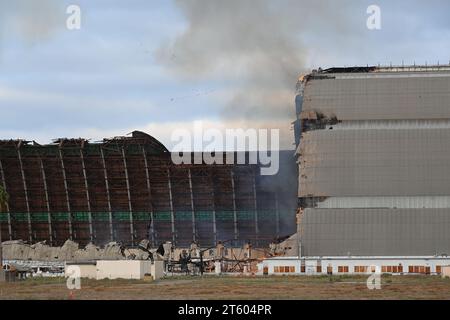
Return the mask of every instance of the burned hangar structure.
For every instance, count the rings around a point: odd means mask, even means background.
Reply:
[[[305,257],[366,256],[447,256],[450,252],[450,66],[403,66],[399,67],[368,67],[319,69],[300,79],[296,101],[297,120],[294,124],[296,137],[299,173],[299,190],[298,236],[301,246],[300,255]]]
[[[171,154],[159,141],[147,134],[135,130],[130,136],[113,138],[93,143],[84,139],[59,139],[47,145],[21,140],[0,140],[0,182],[11,198],[4,214],[0,215],[3,241],[21,239],[30,243],[45,241],[52,246],[61,246],[68,238],[82,245],[93,243],[100,246],[114,240],[128,247],[136,246],[143,238],[149,240],[153,247],[168,240],[178,247],[189,246],[194,240],[204,247],[216,245],[220,241],[230,241],[230,245],[241,246],[249,241],[255,246],[264,247],[278,237],[295,233],[296,192],[291,188],[298,183],[294,174],[296,166],[292,151],[280,152],[280,172],[274,176],[261,176],[259,166],[247,164],[239,165],[216,164],[176,165],[172,163]]]

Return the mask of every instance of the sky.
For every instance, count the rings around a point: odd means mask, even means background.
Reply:
[[[0,139],[22,138],[44,144],[61,137],[81,137],[97,141],[105,137],[122,136],[136,130],[144,131],[158,139],[170,149],[174,143],[170,136],[176,128],[192,130],[194,121],[202,121],[205,128],[235,128],[280,129],[282,148],[293,148],[293,134],[290,123],[295,119],[294,104],[296,81],[300,75],[318,67],[390,64],[447,64],[450,60],[450,4],[447,0],[411,1],[322,0],[317,1],[289,0],[132,0],[128,1],[102,0],[20,0],[14,1],[0,0]],[[78,5],[81,10],[81,29],[69,30],[66,26],[68,5]],[[366,23],[369,16],[366,10],[373,3],[381,8],[381,30],[368,30]]]

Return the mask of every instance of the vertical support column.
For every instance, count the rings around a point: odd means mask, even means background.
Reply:
[[[168,166],[167,171],[168,182],[169,194],[169,198],[171,217],[171,225],[173,245],[177,244],[176,243],[175,224],[175,218],[173,202],[172,188],[171,179],[170,169]]]
[[[50,246],[52,246],[53,242],[52,229],[53,231],[52,225],[51,212],[49,199],[48,188],[46,178],[46,174],[45,172],[42,158],[40,158],[40,165],[41,173],[43,181],[44,191],[46,204],[48,221],[49,237]]]
[[[100,147],[102,162],[103,166],[105,183],[106,189],[108,208],[109,217],[110,237],[111,241],[115,240],[114,239],[113,223],[112,212],[111,200],[109,186],[108,176],[107,172],[106,165],[103,148],[101,147]]]
[[[9,240],[13,240],[12,231],[11,219],[11,215],[9,205],[9,203],[6,203],[6,207],[8,223]],[[6,184],[6,180],[4,172],[3,165],[1,159],[0,160],[0,173],[2,177],[2,183],[3,189],[7,192]]]
[[[134,231],[133,212],[131,198],[130,187],[128,170],[126,158],[125,151],[124,147],[122,147],[122,155],[124,167],[125,176],[127,192],[128,199],[129,215],[130,230],[131,240],[132,245],[134,246],[134,237],[135,239]]]
[[[238,240],[238,235],[239,237],[238,230],[238,223],[236,205],[236,198],[235,189],[234,172],[232,168],[231,167],[230,172],[231,177],[232,193],[233,211],[234,223],[234,240]]]
[[[210,181],[212,193],[212,200],[213,212],[212,210],[213,218],[213,230],[214,240],[214,244],[217,245],[217,240],[218,242],[217,235],[217,227],[215,199],[214,179],[213,181],[213,179],[214,173],[212,168],[208,171],[210,175]]]
[[[192,220],[192,228],[193,240],[195,243],[196,239],[196,221],[195,217],[194,200],[193,190],[192,177],[191,169],[189,167],[188,172],[189,183],[190,195],[191,204]]]
[[[31,213],[29,204],[28,191],[23,164],[21,152],[20,148],[21,150],[22,141],[20,141],[17,147],[17,153],[21,172],[21,176],[23,184],[25,199],[27,211],[28,226],[29,234],[29,240],[31,244],[33,239],[32,232],[31,217]]]
[[[155,234],[154,221],[154,213],[152,201],[151,185],[150,180],[149,168],[146,154],[145,147],[142,147],[142,149],[144,160],[146,176],[146,180],[148,193],[149,197],[150,213],[151,218],[150,227],[150,235],[153,247],[154,246],[156,246]]]
[[[256,245],[259,245],[258,241],[259,239],[259,226],[258,215],[257,198],[256,179],[256,175],[255,170],[256,169],[252,168],[253,176],[252,187],[253,191],[254,205],[254,217],[255,229],[255,233],[256,241],[257,241]]]
[[[83,148],[80,148],[80,155],[84,180],[86,196],[88,212],[89,227],[90,241],[91,242],[93,242],[94,238],[93,231],[92,212],[90,200],[89,188],[85,163],[84,159]]]
[[[278,192],[276,191],[274,192],[275,198],[275,205],[276,223],[276,233],[277,239],[280,235],[280,218],[279,207]]]
[[[72,218],[72,214],[70,202],[70,201],[67,178],[64,162],[62,150],[62,145],[60,145],[59,148],[59,154],[62,171],[64,184],[66,198],[66,202],[68,213],[68,218],[69,234],[70,240],[73,240],[73,235]]]

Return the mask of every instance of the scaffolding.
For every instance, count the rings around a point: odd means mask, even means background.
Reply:
[[[40,145],[34,142],[19,140],[0,141],[0,182],[11,197],[5,215],[1,215],[3,240],[23,239],[31,243],[43,241],[56,246],[62,245],[69,238],[83,245],[91,242],[101,246],[114,240],[128,246],[135,246],[143,239],[148,239],[154,247],[165,241],[171,241],[177,246],[187,246],[195,241],[204,246],[213,246],[219,241],[232,239],[237,247],[250,240],[256,245],[265,246],[275,238],[295,231],[294,224],[286,222],[295,219],[296,196],[276,187],[268,188],[266,179],[263,183],[257,165],[173,165],[170,152],[154,138],[144,133],[135,131],[131,136],[106,139],[99,143],[91,143],[84,139],[59,139],[48,145]],[[295,162],[290,153],[291,161],[295,167]]]

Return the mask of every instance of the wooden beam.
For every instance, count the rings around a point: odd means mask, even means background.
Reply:
[[[128,199],[129,215],[130,231],[131,239],[131,243],[134,247],[135,239],[134,231],[133,212],[131,198],[130,187],[128,170],[126,158],[125,151],[124,147],[122,147],[122,154],[124,169],[126,185]]]
[[[280,235],[280,218],[279,207],[278,192],[276,191],[274,192],[275,198],[275,204],[276,222],[276,233],[277,239]]]
[[[234,240],[238,240],[239,235],[238,230],[238,222],[237,215],[236,202],[235,183],[234,177],[235,175],[233,170],[231,167],[230,172],[231,177],[232,195],[233,208],[234,228]]]
[[[111,198],[110,195],[109,184],[107,171],[103,148],[102,147],[100,148],[102,161],[104,174],[104,178],[106,189],[109,217],[110,238],[111,241],[115,241],[114,240],[113,219],[112,214]]]
[[[193,242],[197,241],[196,240],[196,221],[195,217],[194,198],[193,192],[192,175],[190,167],[188,170],[189,185],[190,195],[191,208],[192,218],[192,234]]]
[[[44,167],[42,158],[40,158],[40,166],[44,189],[45,199],[47,211],[49,235],[49,242],[51,247],[53,245],[52,226],[52,222],[50,205],[49,198],[47,182],[46,175]]]
[[[213,228],[214,244],[217,245],[217,240],[218,242],[217,235],[217,226],[216,213],[215,198],[214,179],[213,181],[214,173],[214,172],[212,168],[211,167],[208,171],[210,180],[212,195],[212,203],[213,209],[212,207],[213,221]]]
[[[66,200],[66,204],[68,212],[68,218],[69,236],[70,240],[73,240],[73,236],[72,217],[72,212],[70,203],[70,199],[68,187],[67,177],[65,167],[62,150],[62,146],[60,146],[59,149],[59,155],[62,171],[64,184]]]
[[[169,196],[169,200],[171,216],[171,227],[173,244],[175,247],[176,243],[176,239],[175,222],[175,216],[173,202],[172,187],[171,178],[170,169],[168,166],[167,171],[168,182]]]
[[[9,203],[6,203],[6,207],[8,223],[9,239],[9,240],[13,240],[12,228],[11,221],[11,214],[10,212]],[[0,173],[2,177],[2,184],[3,188],[7,193],[6,180],[2,162],[0,158]]]
[[[84,181],[86,197],[86,202],[88,211],[89,229],[90,238],[90,242],[94,242],[93,226],[92,217],[92,213],[90,197],[88,181],[87,177],[87,173],[85,163],[83,150],[84,149],[80,148],[80,155],[82,167]]]
[[[259,234],[259,225],[258,216],[257,197],[256,180],[256,176],[255,169],[252,168],[253,177],[252,184],[253,193],[254,207],[254,215],[255,231],[256,245],[260,245],[258,244]]]
[[[21,176],[23,184],[25,199],[26,206],[27,210],[28,228],[29,234],[29,240],[31,244],[33,241],[32,229],[31,220],[31,214],[29,202],[28,191],[25,175],[22,158],[21,151],[21,146],[22,142],[20,141],[17,147],[17,157],[18,155],[19,164],[21,172]]]
[[[150,179],[149,168],[145,149],[146,148],[142,147],[143,156],[144,160],[146,177],[147,189],[149,197],[149,204],[151,220],[150,223],[150,231],[149,231],[152,244],[152,246],[156,246],[155,232],[154,221],[154,212],[152,200],[152,196]]]

